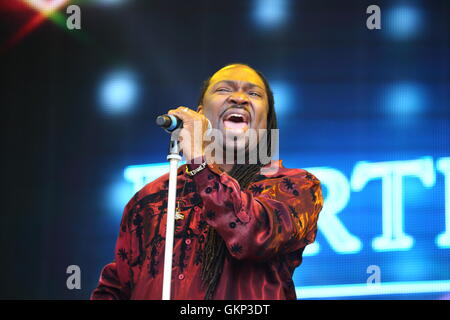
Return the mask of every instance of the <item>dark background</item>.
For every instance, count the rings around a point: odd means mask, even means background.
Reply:
[[[181,105],[195,108],[202,81],[228,62],[244,62],[263,72],[273,84],[281,131],[280,155],[288,167],[334,167],[349,176],[355,162],[362,160],[375,161],[406,160],[425,156],[450,157],[450,82],[450,3],[446,1],[196,1],[125,0],[71,1],[81,6],[82,30],[70,31],[48,18],[17,41],[10,41],[38,12],[18,0],[2,0],[0,6],[1,134],[1,204],[0,299],[86,299],[96,284],[102,266],[111,261],[122,208],[132,194],[131,185],[123,179],[126,166],[165,162],[168,135],[153,124],[156,116]],[[365,267],[371,264],[385,264],[391,281],[448,280],[450,275],[450,249],[436,247],[433,237],[444,230],[444,183],[441,175],[432,190],[419,189],[409,197],[407,229],[417,230],[415,247],[408,252],[374,253],[370,248],[370,240],[380,233],[380,187],[352,197],[345,212],[353,233],[363,230],[364,249],[356,255],[340,255],[333,252],[319,233],[317,238],[324,250],[315,257],[306,257],[296,276],[296,285],[327,285],[366,282]],[[122,94],[130,98],[119,105],[109,105],[104,90],[114,76],[134,85]],[[74,263],[82,269],[82,290],[66,289],[66,268]],[[381,6],[382,30],[368,30],[366,8],[372,4]],[[443,294],[426,293],[421,295],[380,296],[384,298],[440,298]],[[361,275],[357,279],[347,266],[359,266]],[[373,215],[361,209],[361,203],[372,205]],[[414,269],[409,276],[400,276],[402,267]],[[58,12],[64,17],[66,4]],[[376,223],[366,223],[376,215]]]

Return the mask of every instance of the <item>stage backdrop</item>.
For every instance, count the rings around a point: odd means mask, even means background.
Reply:
[[[286,167],[305,168],[321,180],[325,198],[316,241],[306,249],[303,262],[293,275],[298,297],[306,299],[442,299],[450,297],[450,52],[450,6],[448,1],[299,1],[277,0],[229,1],[140,1],[136,0],[48,1],[8,0],[0,4],[1,122],[2,137],[0,298],[87,299],[97,283],[101,268],[112,260],[123,207],[137,190],[166,171],[168,135],[154,124],[154,117],[180,105],[195,108],[202,81],[223,65],[232,62],[247,63],[266,74],[273,88],[280,129],[280,157]],[[66,281],[78,267],[81,273],[80,288],[69,289]]]

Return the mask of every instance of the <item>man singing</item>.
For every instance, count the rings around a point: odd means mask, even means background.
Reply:
[[[282,166],[281,160],[264,163],[258,159],[255,163],[247,160],[264,143],[271,145],[271,132],[277,128],[273,94],[267,81],[261,73],[244,64],[230,64],[219,70],[205,82],[196,111],[183,107],[168,112],[184,121],[181,133],[183,154],[188,164],[178,168],[176,211],[171,292],[171,299],[297,299],[292,277],[295,269],[301,264],[303,249],[316,238],[318,217],[324,203],[319,180],[307,171],[300,169],[289,169]],[[90,299],[161,299],[163,273],[168,185],[168,173],[147,185],[134,195],[125,208],[116,245],[115,261],[105,266],[101,273],[99,284],[92,294]],[[222,144],[224,149],[246,154],[244,163],[232,157],[231,164],[225,156],[206,152],[208,143],[204,141],[202,134],[195,134],[194,128],[199,122],[203,131],[207,129],[208,119],[214,131],[223,134]],[[247,131],[265,129],[267,134],[258,136],[256,141],[248,138]],[[263,170],[273,166],[277,170]],[[185,136],[190,136],[189,146]]]

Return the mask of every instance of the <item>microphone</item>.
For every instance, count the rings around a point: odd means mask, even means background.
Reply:
[[[156,119],[156,124],[161,127],[165,130],[170,133],[177,129],[182,127],[183,125],[183,121],[174,115],[164,114],[165,115],[158,116]],[[212,128],[211,123],[208,118],[208,128],[207,133],[208,135]]]
[[[156,124],[164,129],[169,132],[172,132],[177,129],[182,127],[183,122],[182,121],[182,120],[177,117],[173,115],[166,114],[164,115],[158,116],[156,119]]]

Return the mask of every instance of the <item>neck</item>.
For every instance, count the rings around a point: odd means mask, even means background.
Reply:
[[[231,172],[234,166],[237,161],[237,159],[234,159],[234,163],[225,163],[225,150],[224,152],[221,161],[217,161],[217,158],[216,158],[214,153],[208,156],[204,155],[207,157],[207,162],[210,163],[215,163],[219,168],[221,170],[224,172],[229,173]],[[246,153],[246,158],[248,158],[248,150]]]
[[[224,161],[216,161],[215,157],[210,155],[208,158],[208,155],[206,160],[208,163],[212,163],[216,164],[219,169],[224,172],[229,173],[232,169],[234,165],[235,164],[227,164],[222,162]]]

